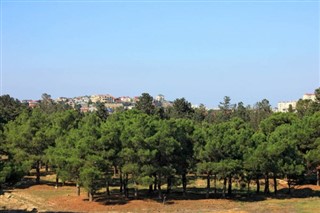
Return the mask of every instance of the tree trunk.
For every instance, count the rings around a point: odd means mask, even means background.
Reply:
[[[159,199],[162,199],[162,195],[161,184],[161,176],[159,173],[158,178],[158,195]]]
[[[148,193],[151,194],[153,193],[153,184],[152,182],[149,186],[149,188]],[[152,178],[151,174],[149,177]]]
[[[273,175],[274,189],[274,193],[276,196],[277,192],[277,185],[276,174]]]
[[[154,175],[155,179],[154,180],[154,191],[158,190],[157,189],[158,182],[157,177],[157,175]]]
[[[57,173],[56,175],[55,188],[58,188],[59,181],[59,177]]]
[[[250,179],[247,183],[247,194],[251,193],[250,192]]]
[[[92,202],[93,200],[93,195],[92,191],[90,191],[88,192],[89,202]]]
[[[79,183],[76,184],[77,190],[77,196],[80,196],[80,187]]]
[[[36,166],[36,183],[39,184],[40,182],[40,161],[37,161]]]
[[[113,173],[114,173],[113,175],[115,178],[116,174],[118,174],[118,170],[116,166],[112,167],[114,168]]]
[[[258,175],[256,178],[256,186],[257,186],[256,190],[256,194],[259,194],[260,190],[260,186],[259,177]]]
[[[125,177],[125,182],[124,187],[125,193],[125,197],[128,198],[129,196],[128,181],[128,174],[126,174]]]
[[[119,191],[120,189],[120,194],[124,193],[123,192],[123,182],[122,173],[120,169],[119,181],[120,183],[120,187]]]
[[[216,195],[217,191],[217,176],[215,173],[214,178],[214,192]]]
[[[172,185],[172,178],[170,175],[167,179],[167,192],[165,193],[170,194]]]
[[[183,174],[182,177],[183,191],[183,197],[186,197],[186,189],[187,183],[186,174]]]
[[[233,177],[229,176],[228,181],[228,196],[231,196],[232,192],[232,178]]]
[[[210,188],[210,174],[207,174],[207,185],[206,198],[209,198]]]
[[[267,194],[270,192],[269,187],[269,177],[268,173],[265,173],[265,184],[264,193]]]
[[[48,173],[49,168],[48,163],[46,163],[45,168],[46,173]]]
[[[320,186],[320,169],[317,169],[317,186]]]
[[[134,181],[135,188],[134,186],[135,189],[133,190],[135,190],[134,195],[134,196],[137,200],[138,196],[138,185],[136,181]]]
[[[288,193],[291,194],[291,182],[288,178]]]
[[[225,197],[226,193],[226,189],[227,179],[225,176],[223,184],[223,197]]]
[[[107,196],[110,196],[110,191],[109,187],[110,185],[108,179],[106,182],[106,192]]]
[[[126,198],[127,196],[126,195],[127,191],[126,186],[126,181],[124,176],[123,183],[123,194]]]
[[[153,184],[150,184],[149,187],[148,193],[151,194],[153,193]]]

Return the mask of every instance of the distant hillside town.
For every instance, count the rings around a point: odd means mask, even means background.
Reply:
[[[74,97],[75,98],[60,97],[56,99],[51,99],[56,103],[65,104],[78,109],[82,112],[92,112],[97,110],[97,105],[102,104],[105,106],[109,113],[113,113],[117,109],[130,109],[134,108],[136,104],[139,99],[139,96],[131,97],[127,96],[115,97],[109,94],[100,94],[96,95],[90,95]],[[297,104],[299,100],[293,101],[284,101],[278,102],[277,107],[272,110],[275,112],[284,112],[295,111]],[[166,108],[173,105],[173,101],[166,100],[164,95],[160,94],[153,98],[153,104],[158,107],[162,107]],[[312,93],[305,93],[299,101],[316,101],[316,96]],[[41,101],[39,100],[23,100],[20,102],[27,104],[32,108],[36,107]],[[197,105],[192,105],[193,108],[197,108]],[[213,108],[213,110],[218,110],[218,108]]]
[[[66,104],[74,108],[78,108],[82,112],[92,112],[97,110],[97,104],[103,104],[110,113],[114,112],[117,109],[130,109],[134,108],[136,103],[139,99],[138,95],[135,97],[123,96],[119,97],[115,97],[109,94],[100,94],[98,95],[85,96],[73,97],[75,98],[60,97],[56,99],[53,99],[54,102],[59,103]],[[154,105],[157,106],[166,108],[172,106],[173,102],[165,100],[165,96],[160,94],[154,98]],[[36,107],[40,102],[40,100],[23,100],[20,102],[27,104],[32,108]]]

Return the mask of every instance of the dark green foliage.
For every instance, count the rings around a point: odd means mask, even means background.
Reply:
[[[4,96],[0,96],[0,128],[5,124],[13,120],[23,111],[27,109],[27,107],[24,103],[23,105],[19,100],[13,98],[8,95],[2,95]]]
[[[177,98],[173,103],[173,107],[171,112],[170,115],[173,118],[192,118],[194,111],[194,110],[192,107],[190,102],[189,102],[184,98]]]
[[[319,103],[320,103],[320,87],[316,89],[315,90],[316,102]]]
[[[263,99],[252,108],[246,107],[240,102],[235,106],[230,103],[230,97],[225,97],[218,110],[207,111],[204,106],[192,110],[191,104],[183,98],[175,101],[173,107],[168,109],[159,108],[155,110],[152,97],[144,92],[137,104],[137,109],[121,111],[108,115],[103,105],[97,105],[98,112],[83,114],[76,110],[58,109],[49,96],[44,94],[40,107],[23,111],[23,106],[11,99],[13,106],[5,110],[8,114],[4,113],[7,120],[3,122],[4,131],[0,131],[0,184],[20,177],[34,167],[38,172],[38,181],[40,176],[40,165],[47,162],[57,175],[58,180],[75,182],[79,186],[84,187],[89,193],[89,199],[93,200],[95,193],[104,187],[108,188],[114,177],[119,178],[121,192],[128,197],[130,192],[129,187],[134,188],[134,196],[138,197],[140,185],[149,185],[149,192],[157,191],[159,198],[163,198],[163,184],[167,185],[166,193],[170,193],[178,183],[181,183],[183,195],[187,193],[188,174],[205,175],[207,180],[207,198],[211,192],[210,179],[223,181],[223,195],[231,194],[233,179],[248,182],[256,180],[258,193],[260,189],[259,180],[265,178],[264,191],[269,192],[269,178],[285,178],[290,186],[304,175],[314,173],[320,164],[320,113],[312,105],[307,105],[305,113],[286,113],[272,113],[269,102]],[[217,194],[217,187],[214,183],[213,191]]]
[[[60,112],[53,114],[52,121],[52,127],[50,133],[51,137],[54,139],[54,143],[46,150],[46,155],[45,157],[49,164],[54,165],[54,169],[59,177],[63,180],[74,180],[68,172],[72,173],[79,163],[75,155],[73,158],[71,150],[75,145],[74,143],[77,139],[77,135],[76,130],[78,128],[78,124],[81,119],[81,115],[77,111],[71,110],[67,110],[69,111]]]
[[[194,109],[193,121],[194,119],[196,122],[200,122],[204,121],[208,113],[206,108],[203,104],[200,104],[200,105],[198,108]]]
[[[254,105],[252,110],[250,112],[250,122],[252,126],[255,130],[258,130],[260,123],[263,120],[270,116],[272,113],[271,105],[267,99],[263,99],[262,101],[258,102]]]
[[[297,121],[298,119],[296,115],[297,114],[289,113],[275,113],[260,123],[260,128],[263,133],[267,135],[274,131],[277,127],[282,125],[285,124],[290,124],[290,125]]]
[[[53,142],[50,136],[49,132],[51,128],[52,124],[47,116],[38,109],[34,109],[31,113],[26,112],[22,113],[16,120],[9,122],[6,126],[5,131],[6,143],[6,148],[12,155],[13,160],[18,164],[22,164],[26,170],[30,169],[33,167],[37,170],[37,182],[41,181],[40,180],[40,165],[44,160],[45,151],[48,147]]]
[[[155,107],[153,103],[153,97],[151,96],[147,93],[141,93],[143,94],[139,97],[139,101],[136,104],[136,108],[141,111],[149,115],[154,114]]]
[[[314,91],[315,97],[315,101],[314,101],[307,99],[306,100],[300,99],[297,103],[296,108],[297,114],[300,116],[298,117],[310,116],[314,114],[315,113],[320,111],[320,87]]]
[[[312,114],[311,108],[312,102],[311,100],[304,100],[300,99],[297,103],[296,108],[297,111],[299,116],[302,117],[309,114]]]
[[[250,121],[250,109],[249,107],[245,107],[243,103],[241,102],[239,102],[236,107],[235,112],[235,116],[245,121],[246,122]]]
[[[148,178],[155,172],[155,168],[153,168],[153,164],[156,154],[156,150],[154,150],[151,143],[147,143],[148,138],[150,138],[155,132],[156,124],[152,117],[148,116],[145,114],[132,114],[131,111],[126,114],[131,114],[130,118],[124,121],[124,125],[125,127],[122,133],[120,138],[122,146],[122,150],[120,150],[119,154],[122,159],[121,165],[123,173],[127,175],[131,175],[131,179],[135,186],[135,197],[139,196],[138,195],[138,185],[143,184],[152,184],[152,179]]]
[[[109,113],[107,109],[103,103],[97,102],[96,105],[97,109],[96,113],[99,118],[103,121],[107,120],[107,119],[109,115]]]
[[[300,117],[309,116],[315,113],[316,112],[320,111],[320,102],[315,102],[311,100],[308,99],[304,100],[300,99],[297,103],[296,108],[296,110],[298,114]]]
[[[234,111],[235,105],[230,103],[231,99],[230,97],[226,96],[225,95],[223,102],[220,102],[220,103],[219,107],[220,111],[218,115],[220,121],[226,121],[230,120],[231,116],[232,118],[232,114]]]
[[[42,100],[40,100],[40,103],[38,107],[40,108],[43,113],[48,114],[52,114],[56,112],[60,112],[62,111],[71,109],[71,107],[65,103],[63,102],[56,103],[51,99],[51,95],[45,93],[41,95]]]
[[[287,124],[283,124],[275,129],[270,135],[268,141],[268,145],[266,151],[269,159],[272,164],[270,170],[275,174],[286,177],[288,181],[290,188],[290,183],[302,174],[305,169],[303,160],[303,156],[301,152],[299,152],[296,142],[293,137],[294,129],[293,125]]]

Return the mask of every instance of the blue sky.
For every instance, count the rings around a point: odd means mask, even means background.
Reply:
[[[21,99],[40,99],[42,93],[46,92],[55,98],[61,96],[73,97],[83,95],[111,93],[115,96],[137,96],[146,91],[154,96],[164,94],[168,100],[183,97],[195,104],[203,103],[210,107],[217,106],[224,96],[230,96],[233,103],[242,101],[246,104],[252,104],[266,98],[275,106],[278,101],[299,99],[305,93],[313,92],[320,85],[319,68],[319,1],[313,1],[142,1],[6,1],[2,0],[2,84],[3,93]]]

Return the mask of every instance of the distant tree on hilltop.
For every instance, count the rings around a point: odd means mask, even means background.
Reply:
[[[153,97],[148,94],[150,93],[141,93],[143,94],[139,97],[139,101],[137,101],[136,105],[136,109],[137,109],[149,115],[153,114],[155,110],[155,107],[153,103]]]

